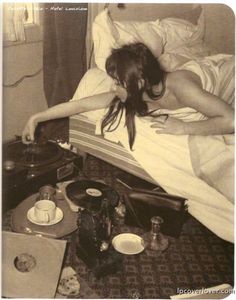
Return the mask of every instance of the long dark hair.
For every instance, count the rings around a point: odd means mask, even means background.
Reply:
[[[142,116],[147,115],[148,108],[146,103],[142,98],[143,92],[146,91],[149,97],[154,100],[158,99],[163,95],[164,91],[157,95],[153,93],[152,86],[162,82],[164,88],[164,72],[161,68],[157,60],[148,48],[143,43],[136,43],[134,44],[126,45],[118,49],[114,49],[106,61],[106,70],[108,74],[127,90],[127,99],[123,104],[118,97],[113,98],[107,113],[104,118],[101,125],[102,133],[107,125],[109,127],[105,129],[110,132],[115,130],[118,127],[124,111],[125,109],[125,124],[127,127],[130,148],[131,150],[134,143],[136,133],[135,124],[135,115]],[[140,80],[142,79],[144,83],[142,87],[140,87]],[[118,116],[119,118],[117,123]]]

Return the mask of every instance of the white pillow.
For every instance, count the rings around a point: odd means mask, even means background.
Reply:
[[[107,58],[111,53],[112,48],[118,48],[126,44],[137,42],[141,42],[148,46],[155,56],[157,57],[161,54],[163,49],[162,38],[163,33],[161,28],[159,19],[153,22],[131,22],[127,21],[123,22],[117,22],[112,20],[107,9],[105,9],[96,17],[93,23],[92,30],[93,39],[94,45],[94,56],[97,67],[105,71],[105,63]]]
[[[195,25],[188,21],[182,19],[172,18],[163,19],[160,23],[160,25],[163,29],[165,33],[163,36],[163,42],[165,46],[165,52],[172,52],[176,50],[176,48],[183,46],[191,46],[200,42],[198,41],[203,41],[205,29],[205,25],[203,11],[200,16],[196,25]]]
[[[147,22],[138,22],[130,21],[118,22],[112,20],[107,9],[105,9],[95,18],[92,29],[94,48],[94,56],[97,67],[105,71],[105,63],[113,48],[118,48],[125,44],[136,42],[142,42],[151,50],[156,57],[160,57],[160,61],[163,68],[168,71],[174,70],[178,65],[183,63],[190,59],[194,59],[200,48],[200,55],[206,54],[205,46],[203,42],[205,27],[203,11],[196,24],[177,18],[166,18],[166,19]],[[163,52],[169,55],[165,57],[160,56]],[[173,55],[170,60],[168,59]],[[194,49],[196,46],[196,52]],[[207,53],[209,56],[209,51]]]
[[[194,25],[190,22],[185,21],[180,19],[169,18],[161,21],[161,25],[165,30],[165,40],[163,40],[164,46],[164,51],[162,55],[160,55],[158,59],[160,63],[164,70],[169,71],[173,71],[183,64],[190,60],[195,60],[207,56],[211,55],[211,51],[209,47],[205,44],[204,40],[205,26],[205,20],[203,10],[200,16],[196,25]]]

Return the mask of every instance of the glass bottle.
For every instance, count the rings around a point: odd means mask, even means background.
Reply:
[[[159,256],[163,251],[167,249],[169,242],[167,237],[161,233],[161,229],[160,226],[162,222],[163,224],[163,220],[160,216],[155,216],[151,218],[151,231],[148,232],[143,235],[144,246],[146,251],[147,256]]]
[[[56,189],[51,185],[44,185],[46,186],[42,186],[39,190],[39,194],[36,200],[38,201],[41,200],[50,200],[56,203],[56,199],[55,195],[56,193]]]

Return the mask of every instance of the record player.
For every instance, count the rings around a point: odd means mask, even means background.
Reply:
[[[98,277],[112,273],[118,270],[121,260],[121,256],[113,250],[111,248],[110,242],[112,235],[112,228],[114,224],[114,215],[115,209],[118,205],[119,201],[119,194],[111,187],[101,182],[90,180],[79,180],[68,184],[66,187],[66,195],[74,205],[78,207],[78,231],[76,245],[76,250],[77,254],[87,265],[94,273]]]
[[[3,161],[2,165],[3,187],[3,212],[14,207],[28,196],[38,191],[41,186],[48,184],[54,185],[58,182],[74,178],[82,168],[82,157],[77,155],[71,151],[63,148],[53,141],[48,141],[40,143],[34,143],[27,145],[23,144],[19,138],[3,145]]]

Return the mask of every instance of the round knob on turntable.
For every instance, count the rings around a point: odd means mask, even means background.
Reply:
[[[109,247],[109,243],[105,241],[102,241],[100,248],[101,253],[102,252],[108,250]]]
[[[6,171],[10,171],[14,169],[15,169],[15,162],[11,160],[6,160],[5,162],[4,160],[3,166]]]

